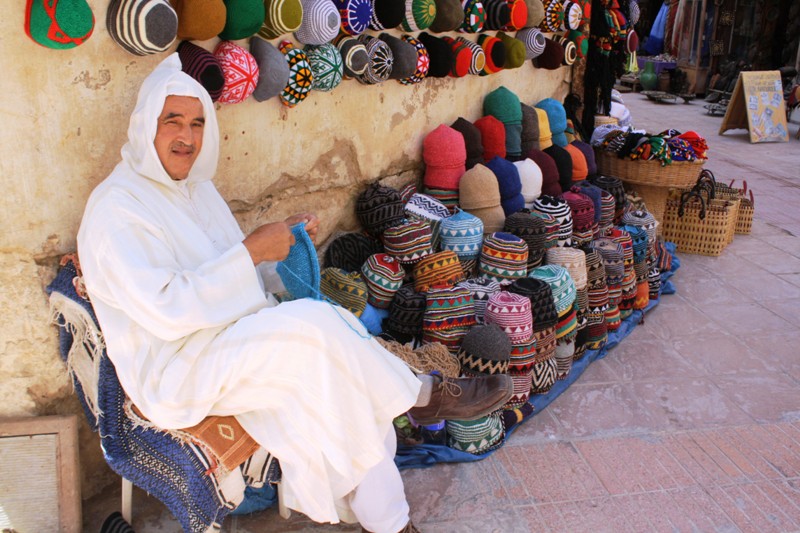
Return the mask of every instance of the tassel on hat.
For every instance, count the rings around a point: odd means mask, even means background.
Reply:
[[[219,34],[220,39],[233,41],[247,38],[257,33],[265,19],[265,5],[263,0],[224,0],[226,5],[226,21],[222,31]]]
[[[170,4],[175,9],[178,20],[177,35],[178,39],[202,41],[214,38],[224,30],[226,22],[227,8],[223,0],[171,0]]]
[[[327,92],[332,90],[340,84],[343,78],[343,63],[341,55],[336,46],[329,43],[319,45],[307,45],[304,50],[306,54],[312,74],[312,90],[317,90],[323,92]]]
[[[225,104],[233,104],[242,102],[254,92],[259,79],[259,69],[256,61],[250,52],[230,41],[221,41],[215,49],[214,54],[221,66],[225,82],[218,101]]]
[[[400,38],[414,47],[416,58],[414,72],[409,76],[398,80],[405,85],[410,85],[420,83],[428,74],[430,66],[430,58],[427,49],[423,43],[410,35],[404,34]]]
[[[108,6],[106,21],[108,33],[112,39],[125,50],[132,54],[140,56],[148,55],[166,51],[173,43],[177,36],[178,19],[175,11],[166,0],[111,0]]]
[[[335,4],[332,0],[300,0],[303,6],[302,21],[300,26],[294,33],[295,38],[302,44],[320,45],[332,41],[338,34],[341,22],[340,16]]]
[[[225,84],[225,80],[221,65],[215,56],[203,48],[194,44],[189,41],[182,41],[178,46],[176,50],[181,61],[183,71],[201,84],[206,90],[213,101],[217,101],[221,95]]]
[[[311,90],[313,83],[313,76],[307,56],[303,50],[295,47],[290,41],[282,41],[279,46],[279,49],[285,56],[289,66],[289,77],[286,85],[280,95],[281,102],[288,107],[294,107],[305,100]]]
[[[266,0],[265,5],[265,17],[258,34],[265,39],[270,40],[295,31],[299,28],[302,22],[303,14],[303,7],[300,0]]]
[[[259,79],[253,94],[255,100],[261,102],[278,96],[287,85],[290,73],[289,66],[283,53],[270,43],[254,35],[250,40],[250,51],[259,66]]]
[[[53,49],[71,49],[85,42],[93,33],[95,19],[90,6],[85,0],[66,1],[62,0],[28,0],[25,10],[25,19],[24,26],[25,32],[33,41],[42,46]]]

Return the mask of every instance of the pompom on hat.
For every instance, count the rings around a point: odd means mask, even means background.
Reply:
[[[254,99],[260,102],[278,96],[287,85],[290,73],[289,65],[283,53],[270,43],[254,35],[250,40],[250,51],[259,66],[259,79],[253,94]]]
[[[177,35],[178,39],[202,41],[214,38],[225,29],[227,8],[223,0],[170,0],[170,4],[176,12],[178,20]]]
[[[358,196],[356,203],[356,214],[362,226],[371,235],[380,236],[386,229],[404,223],[404,204],[398,191],[390,187],[383,186],[377,183],[373,183]]]
[[[369,56],[366,47],[354,37],[341,35],[334,41],[343,59],[343,74],[345,78],[355,78],[362,75],[366,70],[369,64]]]
[[[225,24],[222,30],[219,34],[220,39],[233,41],[247,38],[257,33],[265,19],[265,4],[263,0],[224,0],[226,7],[226,19]]]
[[[428,74],[430,66],[430,58],[427,49],[423,43],[410,35],[404,34],[400,38],[413,46],[416,54],[416,61],[414,71],[410,76],[399,80],[403,85],[410,85],[420,83]]]
[[[450,127],[459,132],[463,136],[466,150],[466,169],[470,169],[476,165],[483,162],[483,149],[481,137],[481,131],[472,123],[460,116]]]
[[[338,236],[329,244],[325,251],[324,258],[324,266],[339,268],[349,272],[358,272],[363,264],[371,255],[383,252],[383,246],[380,241],[362,233],[350,232]]]
[[[437,33],[457,31],[460,26],[464,18],[464,13],[459,0],[435,0],[436,10],[436,15],[433,21],[429,27],[430,31]]]
[[[229,41],[221,41],[215,49],[214,54],[221,66],[225,81],[222,92],[218,100],[221,103],[230,104],[239,103],[243,101],[254,92],[259,78],[259,70],[257,62],[247,50]]]
[[[464,138],[459,132],[444,124],[440,124],[434,130],[427,134],[423,141],[422,155],[426,165],[423,181],[426,187],[448,190],[458,190],[459,180],[466,170],[465,166],[466,158],[466,150]]]
[[[120,46],[129,53],[140,56],[148,55],[166,51],[173,43],[177,36],[178,21],[176,12],[166,0],[111,0],[107,9],[106,25],[110,37]]]
[[[286,106],[291,108],[305,100],[312,88],[313,82],[313,74],[306,53],[301,49],[297,48],[289,41],[282,41],[279,46],[279,49],[285,56],[289,66],[289,77],[286,85],[283,89],[280,95],[281,103]]]
[[[332,44],[326,43],[322,45],[306,45],[305,50],[312,73],[312,90],[316,90],[324,92],[331,91],[339,85],[343,78],[343,63],[342,58],[337,48]]]
[[[454,59],[452,46],[442,39],[434,36],[426,32],[421,32],[417,38],[427,49],[429,57],[429,67],[428,76],[431,77],[441,78],[449,76],[453,67]]]
[[[53,49],[71,49],[84,43],[93,33],[95,19],[90,6],[86,0],[61,1],[57,0],[28,0],[25,10],[25,19],[24,26],[26,34],[35,42],[42,46]]]
[[[300,26],[294,33],[295,38],[301,43],[305,44],[318,45],[324,44],[333,40],[338,34],[341,23],[339,12],[332,0],[301,0],[303,8],[302,19]]]
[[[474,124],[481,133],[481,137],[483,148],[483,157],[485,163],[496,157],[506,158],[506,150],[505,127],[501,121],[492,115],[487,115],[475,121]]]
[[[504,43],[506,53],[505,64],[505,69],[513,69],[521,67],[525,61],[526,51],[525,44],[518,39],[510,36],[503,32],[499,32],[495,35]]]
[[[395,28],[401,24],[405,15],[405,2],[397,0],[370,0],[372,7],[372,15],[369,24],[369,28],[376,31],[380,31]]]
[[[498,181],[493,172],[483,164],[478,164],[463,175],[459,183],[459,196],[461,208],[482,220],[484,227],[484,234],[502,230],[505,217],[501,203]]]
[[[182,41],[178,46],[176,50],[181,61],[183,71],[201,84],[206,90],[213,101],[217,101],[222,93],[225,82],[224,74],[219,62],[215,56],[203,48],[194,44],[189,41]],[[281,56],[281,61],[285,62]]]
[[[355,36],[360,34],[367,30],[372,16],[372,5],[370,0],[334,0],[334,4],[339,12],[341,22],[340,27],[341,33],[348,35]]]
[[[300,0],[267,0],[265,3],[265,17],[259,30],[258,35],[265,39],[270,40],[295,31],[300,27],[303,19],[303,6]]]

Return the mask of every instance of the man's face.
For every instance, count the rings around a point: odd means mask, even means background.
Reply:
[[[202,147],[203,135],[205,122],[202,103],[199,99],[194,97],[169,95],[166,99],[162,112],[158,119],[157,130],[154,143],[159,158],[165,170],[172,179],[178,181],[186,179]]]

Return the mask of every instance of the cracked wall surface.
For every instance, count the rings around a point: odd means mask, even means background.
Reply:
[[[24,2],[0,0],[7,9],[0,23],[0,40],[3,44],[0,111],[3,126],[0,130],[0,185],[3,191],[3,207],[0,211],[0,279],[1,345],[0,417],[74,413],[79,416],[83,498],[90,497],[115,480],[101,457],[98,438],[89,431],[57,351],[57,330],[50,324],[44,286],[53,278],[60,255],[73,250],[82,211],[89,193],[117,164],[140,82],[166,54],[143,57],[130,56],[111,40],[105,28],[105,4],[89,1],[96,19],[94,33],[86,43],[72,50],[52,50],[36,45],[24,33]],[[392,80],[379,86],[366,86],[348,79],[330,93],[315,92],[293,110],[283,106],[276,100],[217,106],[220,126],[221,154],[216,183],[246,232],[259,225],[299,211],[313,210],[321,217],[320,244],[337,232],[356,229],[355,198],[369,183],[379,180],[396,187],[422,178],[421,143],[425,135],[441,123],[450,124],[461,115],[472,122],[482,115],[482,96],[503,84],[531,105],[546,97],[562,99],[569,89],[569,69],[550,71],[534,69],[528,61],[522,68],[485,77],[430,79],[416,86],[404,86]],[[215,41],[197,43],[211,50]]]

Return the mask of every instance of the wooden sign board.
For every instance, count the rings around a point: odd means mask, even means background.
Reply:
[[[770,142],[788,142],[789,138],[783,89],[779,71],[756,71],[752,72],[741,72],[733,92],[719,131],[720,136],[727,130],[744,128],[749,130],[751,143]]]

